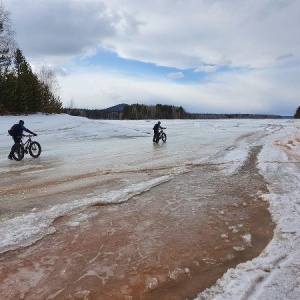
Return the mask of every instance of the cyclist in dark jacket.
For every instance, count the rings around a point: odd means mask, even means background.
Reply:
[[[158,123],[155,124],[153,128],[154,133],[153,138],[153,142],[154,142],[158,141],[159,135],[159,130],[162,129],[166,129],[165,127],[161,127],[161,123],[159,120]]]
[[[23,131],[25,131],[35,136],[38,135],[27,129],[24,125],[24,121],[22,120],[20,120],[18,124],[14,124],[10,130],[8,130],[8,132],[12,137],[14,141],[15,144],[19,144],[23,135]],[[10,154],[9,153],[8,159],[13,159],[12,155],[13,151],[13,146],[12,146]]]

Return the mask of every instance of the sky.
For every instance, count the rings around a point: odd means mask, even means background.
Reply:
[[[15,38],[19,47],[34,70],[38,72],[42,66],[47,66],[55,72],[60,86],[60,96],[65,107],[71,106],[79,108],[100,109],[123,103],[131,104],[136,103],[149,105],[162,104],[181,106],[188,112],[201,113],[261,113],[285,115],[293,115],[300,104],[300,34],[300,0],[248,0],[242,1],[226,0],[52,0],[1,0],[4,6],[9,12],[16,33]]]

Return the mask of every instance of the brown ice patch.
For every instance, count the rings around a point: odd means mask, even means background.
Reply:
[[[277,140],[274,142],[274,145],[282,150],[292,162],[290,163],[299,163],[300,158],[299,151],[299,143],[300,139],[298,138],[294,138],[296,139],[289,140],[286,142],[284,142]]]
[[[255,148],[246,165],[234,176],[223,176],[218,166],[195,166],[189,173],[176,176],[170,181],[154,188],[143,194],[134,197],[127,202],[117,205],[108,205],[94,206],[68,216],[61,217],[54,222],[56,233],[43,239],[30,247],[3,254],[0,258],[0,293],[6,299],[131,299],[193,299],[198,293],[211,286],[227,269],[258,256],[271,239],[274,226],[267,208],[268,204],[260,199],[259,194],[268,192],[265,183],[256,168],[256,157],[259,149]]]

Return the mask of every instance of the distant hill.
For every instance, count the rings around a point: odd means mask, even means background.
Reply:
[[[124,103],[103,109],[91,109],[93,110],[87,109],[67,108],[66,108],[62,111],[70,115],[84,117],[91,119],[121,119],[123,110],[129,105],[127,104]]]
[[[105,109],[107,111],[114,111],[119,112],[123,111],[126,106],[128,106],[128,104],[122,103],[123,104],[119,104]]]

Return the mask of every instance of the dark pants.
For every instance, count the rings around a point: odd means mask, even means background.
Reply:
[[[159,137],[159,131],[154,131],[153,139],[153,143],[154,142],[158,141]]]
[[[12,136],[13,140],[14,140],[14,144],[18,144],[21,142],[21,137],[17,136]],[[13,150],[13,146],[15,145],[13,145],[11,149],[11,151],[9,155],[10,156],[12,156]]]

